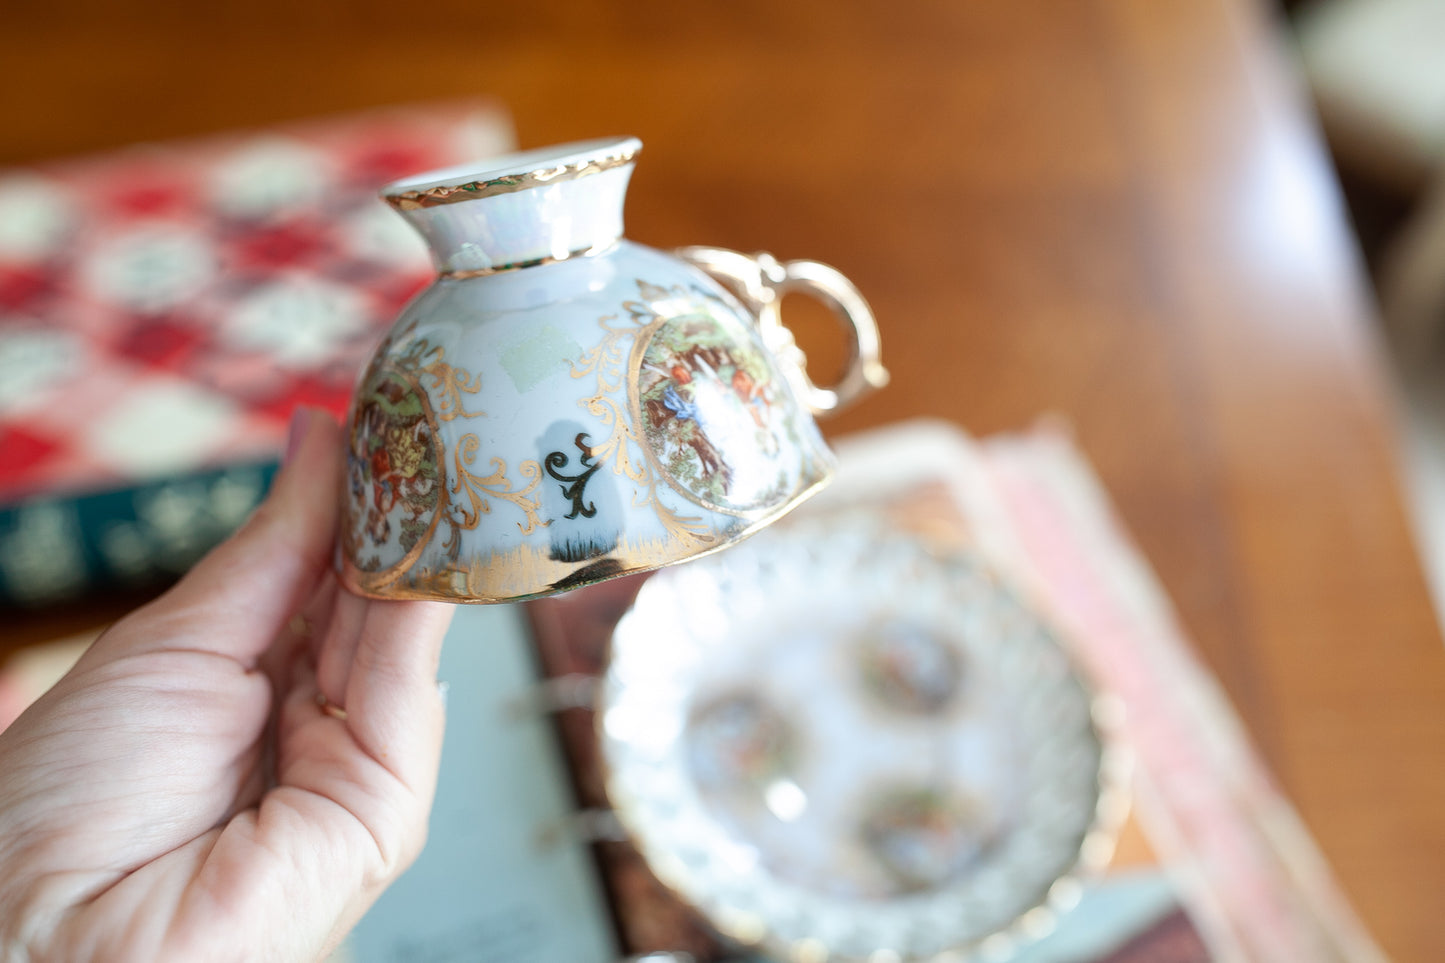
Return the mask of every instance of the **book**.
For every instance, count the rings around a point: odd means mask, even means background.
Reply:
[[[0,604],[46,604],[101,587],[131,587],[170,579],[244,519],[266,488],[295,406],[307,404],[343,415],[360,366],[405,302],[434,275],[421,240],[376,197],[379,187],[397,177],[509,150],[514,145],[510,119],[495,102],[475,101],[401,107],[51,161],[0,172]]]
[[[1033,430],[975,440],[944,422],[914,422],[856,437],[839,446],[844,465],[839,482],[810,505],[811,512],[863,510],[888,513],[898,525],[979,548],[1053,618],[1096,688],[1122,703],[1124,735],[1136,758],[1135,817],[1111,871],[1052,935],[1019,956],[1021,963],[1147,960],[1382,963],[1384,956],[1355,916],[1302,822],[1274,785],[1219,685],[1195,655],[1158,581],[1118,520],[1101,483],[1061,425],[1045,423]]]

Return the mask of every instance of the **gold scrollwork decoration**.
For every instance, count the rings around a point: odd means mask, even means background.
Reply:
[[[484,411],[466,411],[462,393],[476,395],[481,389],[481,374],[472,374],[445,361],[443,348],[439,346],[432,347],[423,338],[413,350],[420,349],[417,358],[418,369],[432,378],[431,387],[438,397],[437,417],[441,421],[450,421],[459,417],[472,418],[484,416]]]
[[[605,333],[601,342],[575,362],[571,362],[571,377],[579,379],[595,375],[597,391],[579,402],[590,414],[599,419],[609,434],[599,443],[590,447],[591,454],[600,463],[612,465],[614,472],[638,483],[645,483],[650,474],[649,464],[633,456],[628,442],[644,443],[627,412],[625,402],[619,402],[615,396],[620,393],[625,397],[626,362],[637,329],[632,327],[615,327],[611,323],[616,316],[606,316],[598,320]]]
[[[638,485],[634,506],[652,508],[669,538],[687,546],[706,546],[717,542],[717,534],[701,515],[682,515],[665,505],[658,497],[659,477],[645,453],[640,457],[633,451],[646,452],[647,442],[634,418],[626,386],[636,375],[630,362],[637,339],[654,326],[663,323],[666,316],[657,310],[656,302],[684,294],[639,280],[640,301],[626,301],[623,306],[629,318],[620,324],[616,315],[603,316],[597,320],[604,333],[602,340],[570,365],[573,379],[595,378],[596,392],[578,402],[607,429],[607,436],[589,450],[599,464],[610,464],[614,473],[627,478]]]
[[[518,471],[527,484],[517,489],[507,475],[508,471],[506,461],[499,457],[490,458],[491,474],[482,476],[470,471],[481,445],[479,437],[473,432],[461,437],[454,454],[455,477],[448,490],[453,494],[466,497],[470,505],[452,501],[448,520],[452,530],[443,548],[452,552],[459,547],[460,531],[475,529],[482,515],[490,513],[492,497],[509,502],[523,512],[524,521],[516,522],[522,534],[528,534],[549,523],[539,517],[539,503],[532,495],[540,483],[542,476],[541,465],[535,460],[525,460],[519,464]]]
[[[716,536],[700,516],[682,516],[665,506],[656,496],[656,479],[649,479],[647,497],[664,528],[670,537],[685,545],[700,545],[711,544],[717,540]]]

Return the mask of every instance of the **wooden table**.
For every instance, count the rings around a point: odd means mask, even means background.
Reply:
[[[356,107],[476,93],[494,93],[511,105],[525,146],[627,131],[647,141],[629,207],[629,235],[652,244],[710,243],[828,260],[857,280],[880,316],[893,386],[830,426],[836,433],[917,415],[946,416],[981,434],[1025,425],[1044,411],[1067,415],[1210,665],[1215,669],[1372,930],[1397,961],[1439,961],[1445,950],[1445,658],[1401,502],[1391,388],[1382,368],[1371,303],[1317,134],[1265,13],[1250,0],[1109,0],[912,3],[765,2],[487,5],[441,0],[411,8],[389,3],[158,4],[120,14],[102,2],[10,3],[1,17],[0,161],[15,161]],[[806,315],[804,337],[826,361],[828,332]]]

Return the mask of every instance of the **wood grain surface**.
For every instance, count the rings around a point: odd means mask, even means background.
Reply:
[[[633,132],[647,142],[627,207],[630,237],[656,246],[705,243],[829,261],[852,277],[876,307],[893,385],[828,425],[836,433],[920,415],[945,416],[980,434],[1020,427],[1049,411],[1066,417],[1289,795],[1294,799],[1367,923],[1396,961],[1445,959],[1445,660],[1399,491],[1392,388],[1384,374],[1371,303],[1315,127],[1266,10],[1249,0],[1166,3],[1149,0],[858,2],[549,4],[225,2],[192,5],[12,0],[0,12],[0,162],[15,162],[347,109],[473,94],[497,95],[512,108],[523,145]],[[839,357],[827,319],[801,308],[791,313],[823,367]]]

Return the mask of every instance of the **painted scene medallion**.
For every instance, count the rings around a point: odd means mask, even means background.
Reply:
[[[443,503],[444,479],[440,464],[436,424],[426,395],[409,376],[390,367],[374,369],[358,394],[347,456],[347,494],[352,503],[343,535],[346,550],[359,570],[377,577],[411,564],[425,545],[436,526]]]
[[[940,716],[958,703],[962,684],[963,667],[961,657],[955,646],[926,624],[910,619],[888,618],[868,626],[859,644],[858,661],[863,689],[873,702],[889,711],[914,716]]]
[[[911,788],[894,787],[883,792],[867,810],[858,832],[865,849],[890,876],[892,893],[929,891],[944,886],[961,875],[993,844],[993,834],[980,803],[966,795],[952,794],[942,788],[930,785]]]
[[[777,507],[792,498],[799,474],[800,442],[790,426],[797,417],[795,401],[759,343],[740,322],[704,310],[661,322],[644,342],[637,374],[638,412],[649,448],[661,472],[674,488],[705,507],[726,512],[746,512]]]

